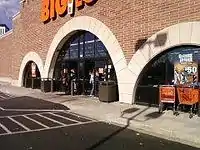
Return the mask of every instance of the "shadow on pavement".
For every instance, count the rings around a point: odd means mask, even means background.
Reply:
[[[155,119],[158,118],[164,114],[162,113],[157,112],[154,112],[150,113],[144,116],[147,118],[146,121],[151,119]]]
[[[86,149],[89,150],[93,150],[100,146],[111,139],[112,138],[119,134],[121,134],[119,133],[125,130],[129,127],[130,123],[130,120],[134,119],[136,117],[144,112],[150,108],[148,106],[147,108],[133,116],[129,118],[125,118],[127,119],[127,124],[123,127],[117,130],[106,137],[102,139],[90,147]],[[130,114],[139,110],[139,108],[130,108],[125,110],[124,110],[121,115],[122,118],[124,114]],[[158,112],[154,112],[145,116],[148,118],[155,118],[160,117],[161,113],[160,116]]]
[[[121,128],[120,128],[106,137],[102,139],[90,147],[85,150],[93,150],[102,145],[106,142],[110,140],[111,140],[111,138],[115,137],[117,135],[126,129],[128,129],[126,128],[130,125],[127,125],[125,126]]]
[[[124,118],[125,120],[126,118],[128,123],[126,124],[129,124],[130,120],[136,119],[135,118],[149,109],[151,107],[149,107],[145,108],[145,109],[130,117],[124,117],[125,112],[124,114],[122,113],[120,117]],[[137,108],[131,108],[134,109],[136,111],[138,110],[136,109],[140,110]],[[126,109],[125,111],[127,111]],[[124,111],[123,110],[123,112],[124,112]]]
[[[135,112],[139,110],[139,108],[130,108],[125,110],[124,110],[121,115],[122,116],[125,114],[130,114]]]
[[[123,119],[127,119],[128,124],[130,121],[131,120],[136,120],[141,122],[141,120],[137,120],[136,117],[137,117],[145,112],[152,107],[148,107],[146,108],[130,117],[126,117],[123,115],[128,114],[130,114],[135,112],[141,109],[137,108],[131,108],[127,109],[122,112],[120,117],[125,118]],[[151,112],[151,113],[145,115],[145,119],[146,118],[143,122],[151,119],[155,119],[160,117],[164,114],[162,113],[160,113],[156,111],[155,112]]]
[[[47,109],[52,110],[52,109],[56,110],[60,109],[65,110],[69,110],[69,108],[65,106],[60,104],[47,101],[40,99],[27,96],[21,96],[23,97],[18,97],[12,98],[2,101],[0,101],[0,107],[4,108],[5,109]]]
[[[102,139],[90,147],[86,149],[89,150],[93,150],[102,145],[106,142],[110,140],[114,137],[116,136],[128,128],[130,124],[130,120],[134,119],[136,117],[144,112],[150,108],[148,107],[146,108],[140,112],[129,118],[123,117],[125,113],[126,114],[129,114],[135,112],[139,110],[139,108],[131,108],[127,109],[122,112],[121,117],[126,119],[127,119],[127,124],[123,127],[120,128],[114,132]]]

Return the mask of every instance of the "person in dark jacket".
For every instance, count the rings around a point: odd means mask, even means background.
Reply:
[[[62,83],[64,88],[65,94],[69,94],[70,92],[70,76],[69,72],[67,68],[65,68],[62,73],[61,75],[62,79]]]
[[[71,69],[70,73],[70,77],[71,89],[72,94],[77,93],[77,83],[76,85],[77,81],[77,77],[76,74],[75,69]]]

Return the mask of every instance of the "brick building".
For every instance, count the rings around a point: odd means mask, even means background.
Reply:
[[[149,73],[147,68],[152,61],[158,60],[161,56],[170,50],[183,47],[184,51],[188,49],[198,48],[200,41],[200,11],[200,1],[196,0],[122,0],[115,1],[113,0],[83,0],[83,4],[78,9],[75,4],[74,15],[67,14],[58,16],[45,22],[41,20],[41,13],[42,0],[25,0],[21,2],[21,11],[13,20],[13,30],[0,38],[0,80],[12,83],[17,86],[23,86],[25,70],[27,63],[31,61],[35,62],[40,73],[41,78],[53,78],[57,56],[59,51],[71,36],[77,32],[82,31],[87,31],[93,34],[103,43],[106,48],[114,66],[117,78],[119,97],[119,102],[134,103],[138,97],[137,94],[137,89],[140,84],[140,80],[145,80],[143,78],[146,70]],[[161,73],[154,76],[159,76],[159,80],[167,80],[161,77]],[[152,78],[151,74],[145,78]],[[161,83],[156,81],[155,85]]]

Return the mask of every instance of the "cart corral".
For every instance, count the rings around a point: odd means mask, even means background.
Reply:
[[[192,118],[196,113],[199,117],[200,115],[200,108],[199,106],[200,102],[200,98],[199,93],[200,95],[200,90],[198,87],[190,86],[181,86],[165,85],[161,85],[159,88],[159,101],[160,99],[159,106],[159,113],[162,113],[164,108],[165,105],[166,107],[166,104],[172,104],[173,106],[173,114],[175,115],[179,115],[180,111],[186,106],[188,106],[190,107],[189,112],[189,118]]]

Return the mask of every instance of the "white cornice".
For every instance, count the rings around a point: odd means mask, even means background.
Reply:
[[[12,16],[12,21],[16,19],[20,14],[20,12],[18,12],[18,13]]]

